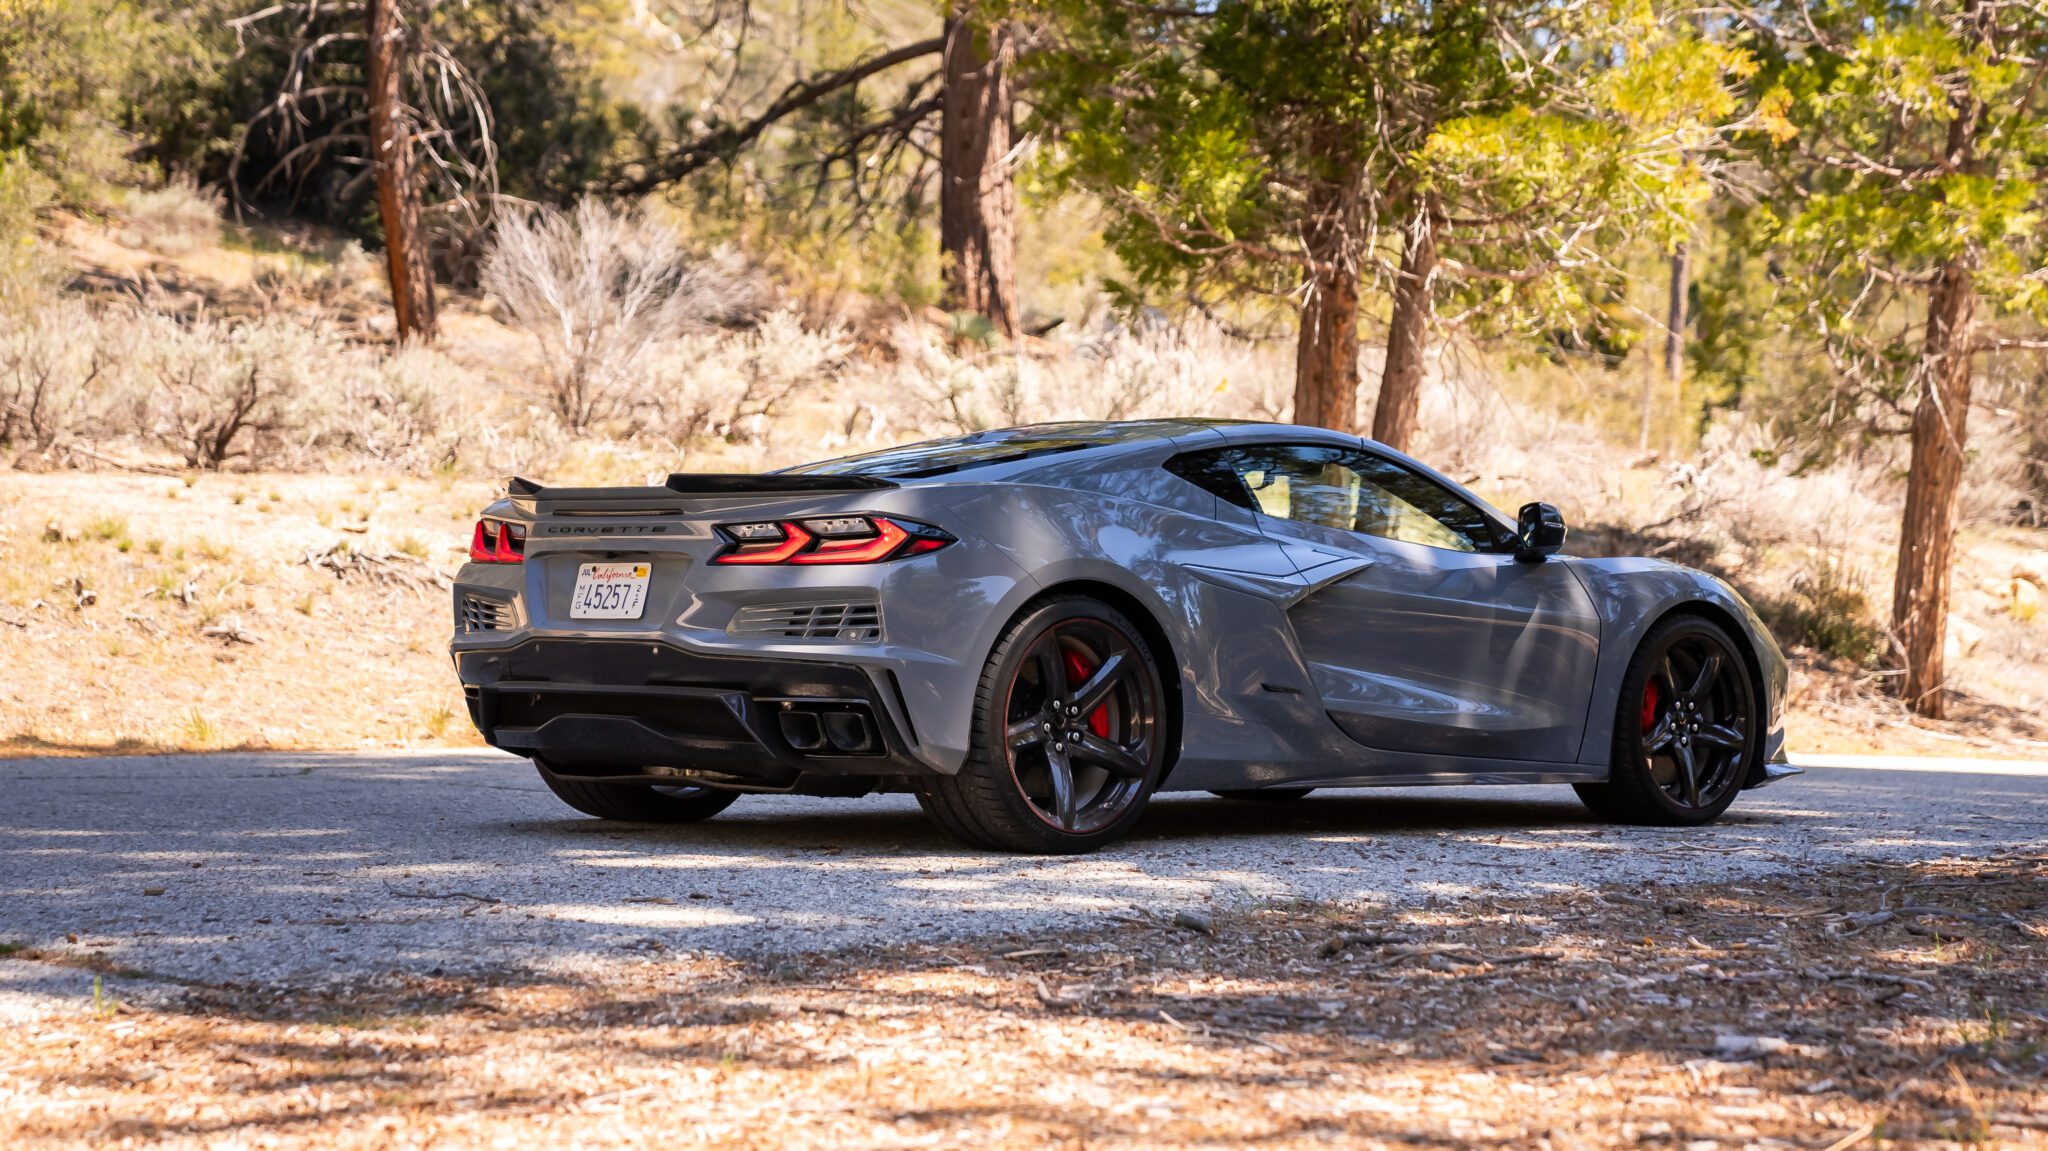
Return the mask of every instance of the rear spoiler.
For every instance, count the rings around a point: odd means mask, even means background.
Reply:
[[[674,473],[660,486],[593,488],[546,487],[520,476],[505,481],[508,497],[523,501],[573,502],[640,502],[664,500],[676,495],[713,497],[799,495],[862,492],[892,489],[900,486],[889,480],[866,476],[780,473],[757,474],[735,473]]]

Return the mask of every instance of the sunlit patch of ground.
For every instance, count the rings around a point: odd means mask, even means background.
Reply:
[[[1855,867],[1767,881],[1522,898],[1467,897],[1399,911],[1288,902],[1222,917],[1211,934],[1139,919],[1105,930],[967,945],[895,947],[759,961],[667,954],[595,968],[579,981],[393,976],[348,989],[140,984],[136,1004],[113,992],[53,1001],[0,1052],[0,1146],[349,1147],[407,1146],[1074,1147],[1354,1146],[1651,1147],[2048,1146],[2048,855],[2020,854],[1985,861]],[[19,952],[0,971],[63,970]]]

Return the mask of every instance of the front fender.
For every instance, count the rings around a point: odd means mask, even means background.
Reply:
[[[1751,674],[1761,688],[1766,727],[1765,761],[1753,766],[1747,786],[1763,782],[1767,763],[1783,758],[1783,713],[1789,670],[1777,642],[1746,600],[1727,583],[1709,574],[1660,560],[1635,558],[1573,559],[1552,562],[1568,562],[1587,590],[1602,621],[1599,660],[1588,723],[1577,762],[1590,765],[1609,765],[1620,690],[1629,665],[1649,629],[1676,611],[1697,611],[1731,628],[1751,658]]]

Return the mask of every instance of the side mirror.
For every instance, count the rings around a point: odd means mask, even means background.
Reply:
[[[1567,529],[1560,511],[1552,504],[1533,502],[1524,505],[1519,511],[1517,528],[1515,559],[1522,562],[1540,562],[1560,551],[1566,541]]]

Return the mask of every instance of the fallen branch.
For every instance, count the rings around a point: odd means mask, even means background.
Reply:
[[[411,590],[448,589],[453,581],[421,559],[395,552],[373,553],[357,549],[343,540],[324,550],[309,551],[300,561],[302,565],[329,571],[339,580],[361,579],[378,584],[403,587]]]
[[[64,445],[63,452],[80,456],[125,471],[169,477],[180,477],[186,473],[182,470],[162,465],[126,461],[102,453],[78,444],[73,443]]]
[[[231,615],[217,623],[202,627],[201,634],[206,637],[217,638],[229,643],[239,643],[247,645],[254,645],[261,642],[261,636],[245,629],[239,615]]]
[[[1402,935],[1367,933],[1340,933],[1326,941],[1318,948],[1318,955],[1325,957],[1334,956],[1351,947],[1374,947],[1395,944],[1405,944],[1413,942],[1413,937]]]
[[[504,902],[498,898],[462,891],[454,891],[443,893],[420,891],[406,891],[386,885],[387,894],[401,898],[444,900],[455,899],[465,899],[487,904],[498,904]]]

